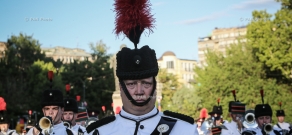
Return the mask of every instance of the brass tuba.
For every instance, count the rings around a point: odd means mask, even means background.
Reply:
[[[53,124],[52,119],[50,116],[46,116],[42,117],[39,121],[39,126],[43,131],[44,129],[44,133],[47,135],[49,135],[52,131]]]

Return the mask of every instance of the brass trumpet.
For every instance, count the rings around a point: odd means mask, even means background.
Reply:
[[[39,126],[43,131],[44,129],[45,134],[48,135],[52,132],[52,129],[51,129],[53,126],[52,118],[49,116],[46,116],[42,117],[39,121]]]
[[[267,134],[268,134],[273,131],[273,125],[269,123],[268,124],[264,124],[263,129],[266,133]]]
[[[246,128],[256,128],[258,125],[255,120],[255,116],[254,113],[247,113],[245,116],[245,121],[244,119],[243,126]]]

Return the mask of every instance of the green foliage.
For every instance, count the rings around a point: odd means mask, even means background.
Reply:
[[[228,105],[229,101],[234,101],[231,90],[236,90],[237,100],[247,104],[247,109],[254,109],[255,105],[262,103],[260,95],[260,90],[264,88],[265,96],[265,103],[269,103],[274,110],[279,109],[276,107],[279,101],[291,102],[292,101],[287,93],[292,93],[287,89],[287,85],[281,84],[277,84],[277,81],[274,79],[267,78],[263,69],[263,64],[256,59],[253,54],[253,48],[247,44],[240,43],[237,45],[231,45],[230,49],[227,49],[226,58],[223,54],[216,52],[210,51],[206,54],[207,56],[207,62],[208,66],[203,68],[194,68],[197,75],[195,79],[202,85],[200,86],[196,86],[197,88],[196,94],[202,98],[202,105],[212,112],[212,106],[217,105],[216,99],[220,98],[223,109],[223,115],[226,119],[228,116]]]
[[[179,89],[179,85],[177,76],[173,74],[169,73],[167,73],[166,69],[160,69],[158,75],[158,82],[162,84],[162,97],[161,106],[162,110],[173,110],[173,107],[171,99],[172,98],[176,90]]]
[[[202,107],[200,103],[201,102],[201,98],[200,97],[196,95],[195,90],[196,89],[183,87],[175,92],[172,98],[172,101],[173,111],[184,114],[190,116],[194,118],[196,118],[199,116],[200,112],[200,111]]]
[[[92,56],[97,56],[97,59],[93,63],[88,61],[74,61],[74,62],[64,66],[64,70],[61,74],[64,83],[70,83],[73,88],[70,93],[71,98],[73,96],[80,95],[82,102],[84,99],[88,104],[88,109],[96,110],[100,110],[102,113],[101,106],[105,105],[107,109],[112,110],[111,106],[112,100],[112,94],[115,90],[114,77],[113,69],[110,66],[109,60],[110,56],[106,54],[107,49],[106,45],[100,42],[94,46],[91,42],[91,48],[93,52]],[[85,99],[84,98],[83,92],[85,92]]]
[[[291,1],[286,0],[282,0],[282,9],[277,11],[274,15],[269,14],[265,11],[255,11],[252,13],[254,21],[249,24],[247,33],[248,43],[253,46],[254,54],[261,62],[265,64],[271,72],[267,72],[269,76],[276,78],[281,79],[282,75],[291,82],[292,66],[292,37],[291,39],[292,31],[292,20],[291,16],[292,12],[291,7]]]
[[[52,58],[48,58],[41,52],[40,43],[31,36],[28,36],[21,33],[17,36],[11,36],[7,42],[7,50],[5,50],[5,56],[0,59],[0,96],[4,98],[7,104],[7,111],[11,118],[15,119],[22,115],[27,115],[29,109],[30,110],[36,111],[42,116],[40,103],[42,99],[42,92],[45,90],[50,88],[50,83],[47,77],[48,71],[50,70],[54,71],[54,76],[52,89],[62,90],[65,95],[65,84],[72,83],[73,89],[69,96],[82,95],[83,84],[80,80],[84,81],[86,88],[86,98],[88,102],[88,107],[93,109],[98,108],[102,105],[104,105],[111,110],[111,105],[112,101],[111,97],[114,90],[114,78],[113,71],[110,67],[108,61],[110,56],[106,54],[106,50],[100,53],[95,50],[94,55],[98,56],[98,59],[92,63],[88,61],[81,61],[83,62],[76,61],[73,63],[67,65],[63,65],[61,60],[54,61]],[[92,81],[88,81],[88,77],[92,77]],[[107,47],[103,43],[101,46]]]

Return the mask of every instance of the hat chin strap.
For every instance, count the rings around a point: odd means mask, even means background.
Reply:
[[[130,101],[130,102],[136,106],[143,106],[149,103],[149,102],[153,96],[156,86],[156,82],[157,84],[155,77],[152,78],[154,78],[153,81],[153,88],[151,92],[150,97],[148,97],[148,98],[145,102],[139,103],[134,100],[128,91],[128,90],[124,82],[123,80],[122,82],[121,78],[119,81],[126,96]]]

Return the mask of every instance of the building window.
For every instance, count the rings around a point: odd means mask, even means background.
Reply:
[[[172,61],[167,61],[167,68],[170,69],[174,69],[174,62]]]

